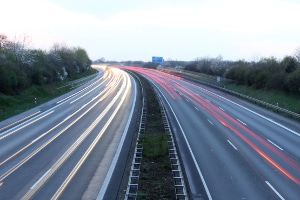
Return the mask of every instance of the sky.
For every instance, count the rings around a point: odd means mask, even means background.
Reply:
[[[61,43],[73,47],[81,47],[85,49],[92,60],[103,58],[107,60],[122,61],[132,60],[151,61],[152,56],[160,56],[167,60],[189,61],[204,57],[213,57],[222,56],[224,60],[252,60],[263,57],[275,57],[281,60],[284,56],[291,55],[300,47],[300,0],[157,0],[25,0],[0,0],[1,9],[0,16],[0,34],[5,34],[10,38],[25,34],[31,38],[31,45],[35,48],[48,50],[56,43]]]

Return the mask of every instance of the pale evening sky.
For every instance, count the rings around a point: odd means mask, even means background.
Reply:
[[[26,34],[32,38],[32,44],[34,48],[49,49],[55,42],[64,43],[70,46],[81,47],[87,50],[89,57],[93,60],[103,57],[107,60],[123,61],[128,60],[135,60],[150,61],[152,56],[162,56],[166,60],[194,60],[198,57],[215,57],[221,55],[224,60],[236,60],[240,59],[251,60],[255,57],[267,57],[274,56],[280,59],[287,55],[292,55],[300,45],[300,0],[125,0],[9,0],[0,0],[1,9],[0,16],[0,34],[5,34],[10,38],[19,34]]]

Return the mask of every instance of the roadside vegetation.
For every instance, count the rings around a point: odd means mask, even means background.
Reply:
[[[5,34],[0,34],[0,120],[4,119],[24,111],[34,106],[38,103],[42,103],[47,101],[54,97],[62,94],[70,90],[70,88],[57,89],[68,82],[94,73],[97,71],[90,67],[92,62],[83,48],[79,47],[69,47],[63,44],[55,44],[47,51],[30,48],[31,41],[30,37],[23,35],[19,37],[9,38]]]
[[[185,75],[227,88],[240,93],[280,107],[296,113],[300,113],[300,48],[298,48],[293,55],[286,56],[282,59],[276,59],[275,57],[263,58],[257,58],[253,61],[237,60],[239,61],[228,61],[219,56],[215,58],[209,57],[202,57],[192,61],[174,61],[170,60],[160,64],[156,63],[145,63],[143,66],[147,68],[155,68],[180,75]],[[220,77],[220,82],[217,82],[217,77]]]
[[[256,61],[250,61],[241,60],[233,62],[234,61],[223,61],[222,57],[212,58],[201,58],[191,63],[187,64],[184,68],[186,70],[202,73],[210,75],[223,77],[229,79],[233,81],[238,85],[245,85],[256,89],[273,90],[277,90],[294,93],[296,94],[300,94],[300,48],[299,52],[294,54],[296,56],[287,56],[280,60],[279,60],[274,57],[266,58],[262,58]]]
[[[144,89],[146,93],[147,101],[147,109],[146,124],[145,133],[141,135],[141,139],[143,139],[143,156],[140,170],[140,175],[137,199],[176,199],[175,194],[174,183],[168,151],[167,135],[166,135],[163,123],[159,105],[152,87],[145,79],[140,76],[141,81]]]
[[[278,90],[272,89],[274,90],[258,89],[251,86],[237,84],[233,81],[229,79],[223,78],[221,76],[219,84],[217,81],[217,76],[209,75],[201,73],[184,70],[180,72],[178,70],[170,69],[164,69],[164,71],[175,74],[179,76],[183,76],[206,82],[211,84],[225,88],[245,95],[268,103],[291,111],[296,113],[300,113],[300,100],[299,102],[300,95],[296,93]]]

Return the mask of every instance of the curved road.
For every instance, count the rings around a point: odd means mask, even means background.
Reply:
[[[187,179],[191,199],[220,199],[224,200],[241,199],[300,199],[300,124],[296,122],[237,98],[202,85],[187,81],[181,78],[158,71],[135,67],[125,67],[141,74],[154,84],[162,97],[168,113],[183,163]]]
[[[132,141],[133,131],[127,131],[135,126],[135,118],[138,106],[136,82],[126,73],[118,69],[111,69],[103,70],[99,69],[99,75],[87,84],[65,95],[20,115],[0,123],[0,199],[101,199],[105,196],[110,184],[120,185],[121,177],[111,178],[116,169],[123,171],[128,153],[128,144],[124,144]],[[114,187],[113,195],[117,194],[119,188]],[[123,163],[119,162],[119,157],[123,158]]]

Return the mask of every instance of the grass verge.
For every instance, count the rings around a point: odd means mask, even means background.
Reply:
[[[216,85],[223,87],[254,98],[280,107],[291,111],[300,114],[300,94],[296,94],[282,91],[278,90],[274,90],[256,89],[255,88],[244,85],[238,85],[231,80],[226,79],[221,77],[221,81],[218,85],[216,82],[217,78],[218,77],[195,72],[193,72],[185,71],[180,73],[176,70],[174,70],[168,69],[167,72],[175,74],[181,76],[185,76]]]
[[[17,95],[12,96],[6,95],[0,93],[0,121],[1,121],[30,109],[38,105],[46,102],[52,99],[68,92],[74,89],[70,87],[61,87],[69,83],[66,81],[62,81],[64,82],[60,82],[53,84],[40,86],[34,85],[30,87],[21,93]],[[92,74],[96,73],[96,70],[91,70],[81,74],[76,77],[78,79],[88,76]],[[60,87],[62,89],[56,89]]]

